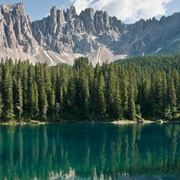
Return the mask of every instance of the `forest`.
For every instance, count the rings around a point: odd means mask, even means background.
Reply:
[[[77,58],[73,66],[63,64],[59,64],[55,66],[49,66],[45,64],[38,63],[34,65],[28,61],[22,61],[18,60],[14,62],[11,59],[1,60],[0,65],[0,122],[6,122],[11,120],[22,121],[29,119],[46,121],[50,122],[73,121],[108,121],[125,119],[130,120],[135,120],[140,117],[153,120],[161,119],[170,120],[180,120],[180,56],[176,56],[165,56],[143,57],[139,57],[116,61],[115,63],[99,65],[94,66],[89,62],[87,58]]]

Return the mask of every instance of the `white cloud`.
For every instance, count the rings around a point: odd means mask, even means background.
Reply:
[[[108,12],[110,16],[116,16],[122,20],[126,22],[131,23],[136,21],[142,18],[145,19],[159,16],[166,15],[166,10],[168,3],[172,1],[173,0],[74,0],[73,4],[76,8],[78,12],[88,7],[91,7],[97,10],[104,10]]]

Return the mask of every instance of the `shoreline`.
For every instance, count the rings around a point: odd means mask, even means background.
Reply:
[[[49,123],[44,121],[33,120],[19,121],[11,120],[13,121],[1,122],[0,121],[0,126],[22,126],[29,125],[33,126],[38,125],[45,125]]]
[[[156,121],[146,120],[144,120],[141,122],[130,120],[118,120],[116,121],[112,121],[111,124],[118,125],[126,125],[141,124],[147,124],[158,123]]]
[[[140,121],[127,120],[123,120],[107,121],[67,121],[51,122],[45,121],[33,120],[29,120],[19,121],[11,120],[13,121],[1,122],[0,121],[0,126],[35,126],[51,124],[71,124],[76,123],[74,124],[83,123],[95,123],[104,124],[102,123],[117,125],[133,125],[138,124],[142,125],[153,124],[167,124],[176,123],[180,123],[179,121],[171,121],[155,120],[157,121],[149,120],[143,120],[142,122]]]
[[[131,125],[138,124],[142,125],[153,124],[161,124],[159,125],[164,124],[171,124],[176,123],[180,124],[180,121],[174,121],[160,120],[153,120],[155,121],[151,120],[144,120],[141,122],[130,120],[118,120],[116,121],[112,121],[111,124],[118,125]]]

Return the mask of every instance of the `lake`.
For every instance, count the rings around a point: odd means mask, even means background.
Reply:
[[[10,127],[0,126],[0,180],[6,179],[11,180],[20,179],[24,180],[33,179],[40,179],[44,180],[49,179],[117,179],[127,180],[134,179],[147,180],[145,179],[157,180],[161,179],[168,180],[176,180],[180,179],[180,124],[150,125],[135,125],[119,126],[108,124],[54,124],[39,126],[24,126]]]

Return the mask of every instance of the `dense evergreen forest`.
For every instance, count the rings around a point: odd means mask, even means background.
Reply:
[[[80,58],[76,60],[73,66],[62,64],[50,67],[46,64],[39,64],[33,65],[26,61],[16,61],[15,63],[11,60],[0,61],[0,117],[1,121],[31,119],[54,121],[75,120],[83,121],[84,120],[97,120],[101,121],[105,120],[126,119],[135,119],[138,117],[153,119],[157,119],[161,118],[169,120],[179,120],[180,114],[180,56],[164,57],[142,57],[118,61],[112,64],[97,65],[94,67],[89,62],[87,58]]]

